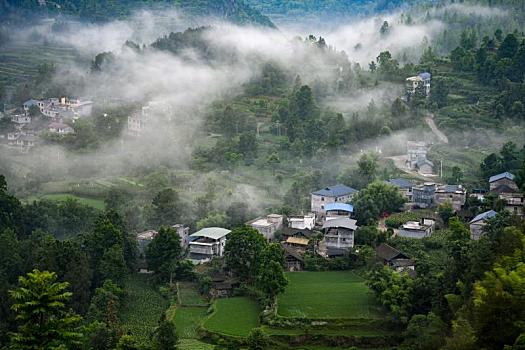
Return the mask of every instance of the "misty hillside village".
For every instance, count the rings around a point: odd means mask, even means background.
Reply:
[[[170,1],[0,0],[0,350],[199,350],[240,349],[249,350],[323,349],[355,350],[524,350],[525,338],[525,2],[518,0],[295,1],[265,0]]]

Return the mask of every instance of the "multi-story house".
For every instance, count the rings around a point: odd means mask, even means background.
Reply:
[[[358,191],[352,188],[341,184],[336,184],[338,185],[330,186],[325,188],[311,193],[311,211],[323,217],[326,212],[326,205],[332,203],[348,203],[352,198]]]
[[[225,228],[213,227],[204,228],[194,233],[189,236],[189,254],[188,259],[197,264],[209,261],[214,257],[219,257],[223,256],[226,242],[226,237],[231,231]]]

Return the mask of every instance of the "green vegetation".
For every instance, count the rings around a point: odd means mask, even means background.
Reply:
[[[214,304],[214,311],[206,321],[204,322],[203,327],[210,331],[232,336],[242,337],[246,337],[252,329],[258,326],[258,322],[259,308],[256,302],[247,297],[234,297],[230,298],[217,299]]]
[[[278,314],[287,317],[332,318],[374,318],[378,316],[378,308],[371,293],[365,284],[365,280],[350,271],[329,271],[325,272],[295,272],[285,274],[290,282],[283,295],[278,297]]]
[[[31,202],[35,200],[41,200],[45,199],[55,201],[65,201],[69,199],[75,200],[84,205],[92,207],[96,209],[103,210],[105,209],[105,204],[103,200],[84,197],[79,196],[65,193],[57,193],[53,194],[47,194],[37,197],[29,197],[23,200],[26,202]]]
[[[172,319],[176,327],[177,333],[180,339],[188,339],[197,338],[197,333],[198,329],[203,321],[207,315],[207,308],[203,307],[182,307],[178,306],[174,307],[174,311],[170,310],[172,314]]]
[[[134,274],[126,282],[123,288],[127,293],[123,307],[119,315],[122,328],[132,334],[143,343],[148,342],[152,335],[154,330],[157,325],[159,320],[169,305],[169,301],[158,292],[148,281],[148,275]]]
[[[188,282],[177,282],[177,295],[179,304],[185,306],[204,306],[208,305],[208,302],[199,291],[197,284]]]
[[[181,339],[178,344],[177,347],[178,350],[213,350],[215,349],[215,345],[205,343],[195,339]]]

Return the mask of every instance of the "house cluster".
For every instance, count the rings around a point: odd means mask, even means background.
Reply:
[[[434,165],[427,157],[428,146],[425,142],[411,141],[407,141],[407,157],[405,165],[409,170],[418,172],[422,175],[432,175],[434,172]]]
[[[525,212],[525,207],[524,194],[520,191],[515,181],[515,177],[512,173],[506,172],[505,172],[489,177],[489,192],[496,194],[499,199],[503,201],[504,205],[504,209],[519,217],[523,217]],[[491,219],[495,217],[497,213],[493,210],[489,210],[478,215],[469,222],[470,226],[471,238],[475,240],[479,239],[483,235],[484,227],[488,222]],[[483,201],[485,196],[483,195],[476,194],[476,197]]]
[[[467,190],[461,185],[437,184],[433,182],[426,182],[422,184],[416,185],[409,181],[404,179],[389,179],[388,183],[398,188],[400,192],[407,198],[408,206],[415,209],[420,209],[435,208],[447,202],[451,204],[454,211],[458,212],[464,207],[467,198]],[[507,171],[493,176],[489,178],[489,192],[493,193],[502,201],[504,208],[513,214],[523,218],[525,211],[524,195],[519,189],[515,181],[515,176]],[[434,217],[423,218],[419,221],[409,221],[403,224],[396,233],[398,236],[410,238],[422,238],[431,236],[434,231],[436,222],[435,218]],[[496,215],[495,211],[491,210],[478,215],[470,221],[471,239],[479,239],[488,220]],[[478,190],[468,195],[475,197],[483,201],[486,194]]]
[[[64,97],[59,98],[51,98],[43,100],[39,100],[31,99],[23,103],[21,108],[15,109],[7,114],[10,115],[11,125],[7,133],[7,145],[20,151],[25,153],[32,149],[36,144],[38,139],[38,135],[44,132],[59,135],[65,135],[74,133],[74,129],[64,121],[72,123],[78,118],[90,116],[92,111],[92,102],[78,99],[71,99]],[[37,108],[45,118],[36,118],[32,117],[32,108]]]
[[[431,81],[431,74],[427,72],[424,72],[414,76],[406,78],[406,85],[405,83],[406,91],[406,97],[407,101],[409,101],[418,94],[424,97],[428,97],[430,95]]]
[[[467,190],[461,185],[438,184],[433,182],[426,182],[422,184],[416,184],[411,181],[401,178],[394,178],[385,182],[398,188],[399,192],[407,199],[407,206],[416,209],[435,208],[448,201],[456,212],[460,210],[465,204],[467,196]]]

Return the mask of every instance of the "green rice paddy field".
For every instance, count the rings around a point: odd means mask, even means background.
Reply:
[[[260,310],[256,302],[249,298],[245,297],[234,297],[219,299],[215,302],[215,311],[203,324],[204,328],[210,331],[224,334],[232,336],[246,337],[252,329],[258,327],[259,323],[258,318]]]
[[[328,271],[324,272],[296,272],[286,273],[290,283],[283,294],[278,297],[278,315],[286,317],[306,317],[315,319],[364,318],[375,318],[379,316],[374,298],[362,278],[351,271]]]

